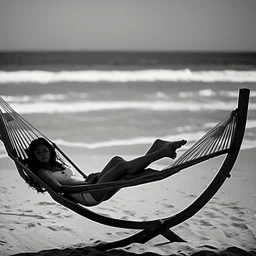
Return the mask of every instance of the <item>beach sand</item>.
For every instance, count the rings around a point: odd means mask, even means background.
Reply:
[[[19,254],[17,255],[192,255],[256,255],[256,176],[255,163],[256,149],[242,150],[231,174],[231,178],[226,181],[221,188],[205,207],[190,219],[171,229],[188,242],[184,243],[167,243],[166,239],[159,236],[144,244],[133,244],[126,247],[113,250],[103,253],[92,247],[103,241],[112,241],[124,238],[139,231],[114,228],[102,225],[82,217],[52,200],[48,194],[38,194],[27,186],[19,176],[13,162],[6,157],[0,159],[0,256]],[[117,193],[112,199],[90,209],[112,217],[133,220],[146,220],[166,217],[176,213],[191,203],[203,190],[213,177],[221,164],[221,159],[217,158],[184,171],[165,180],[131,188],[126,188]],[[91,171],[99,171],[112,156],[105,154],[84,155],[80,152],[75,152],[69,149],[68,155],[86,172],[89,166]],[[170,159],[166,159],[159,163],[156,167],[169,163]],[[133,157],[128,155],[127,159]]]

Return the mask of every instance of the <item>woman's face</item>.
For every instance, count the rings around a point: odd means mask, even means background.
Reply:
[[[39,144],[35,149],[35,156],[37,160],[41,163],[48,163],[50,159],[50,152],[47,146],[43,145],[44,144]]]

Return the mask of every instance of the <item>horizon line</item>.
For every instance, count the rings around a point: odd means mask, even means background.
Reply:
[[[137,50],[131,50],[127,49],[121,50],[106,50],[102,49],[98,50],[97,49],[87,50],[78,49],[74,50],[66,49],[68,50],[49,49],[31,50],[20,49],[10,50],[1,50],[0,48],[0,53],[178,53],[176,54],[184,53],[188,54],[189,53],[193,53],[197,54],[204,53],[212,53],[217,54],[221,53],[234,54],[256,54],[256,49],[255,51],[247,50],[240,50],[236,51],[232,50],[233,51],[227,50]]]

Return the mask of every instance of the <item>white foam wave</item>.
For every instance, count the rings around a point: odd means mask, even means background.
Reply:
[[[246,129],[249,129],[256,128],[256,120],[247,120],[246,125]],[[205,126],[202,127],[207,128],[211,128],[215,126],[216,124],[217,123],[210,122],[203,125]]]
[[[14,96],[10,96],[6,95],[1,97],[6,101],[11,103],[12,102],[21,102],[23,103],[33,101],[48,101],[65,100],[67,97],[67,95],[61,94],[44,94],[40,95],[30,95]]]
[[[62,113],[68,113],[89,112],[98,111],[121,110],[126,110],[131,109],[138,110],[161,111],[210,111],[223,110],[228,111],[236,108],[238,102],[234,101],[226,102],[221,101],[201,102],[185,101],[187,102],[171,101],[173,102],[159,101],[98,101],[68,102],[58,103],[47,101],[44,102],[20,103],[13,103],[12,106],[18,113],[24,114],[43,113],[47,114]],[[256,110],[256,103],[250,103],[250,110]]]
[[[56,144],[69,147],[77,147],[81,148],[94,149],[110,147],[121,146],[131,146],[147,144],[150,144],[157,138],[153,137],[133,137],[135,138],[124,139],[120,139],[110,140],[98,142],[90,143],[78,142],[74,142],[68,141],[61,139],[56,139],[54,140]],[[169,136],[162,137],[161,139],[171,141],[184,139],[188,140],[191,144],[194,140],[201,137],[205,134],[202,132],[197,132],[195,133],[186,133]]]
[[[150,145],[157,138],[153,137],[134,137],[136,138],[122,139],[110,140],[91,143],[77,142],[68,141],[61,139],[56,139],[54,140],[57,145],[62,146],[79,148],[92,149],[99,149],[113,147],[121,146],[123,147],[141,145],[148,144]],[[178,140],[185,139],[189,142],[181,149],[185,150],[187,149],[194,143],[203,136],[205,135],[205,132],[195,132],[191,133],[184,133],[171,136],[165,136],[160,139],[172,141]],[[242,149],[256,148],[256,141],[252,140],[247,140],[245,139],[242,144]]]
[[[236,91],[219,90],[221,91],[214,91],[211,89],[202,89],[204,90],[195,91],[191,92],[193,91],[180,92],[179,95],[180,98],[188,98],[201,96],[202,97],[216,97],[223,96],[229,98],[237,98],[239,94],[239,93],[236,89]],[[256,97],[256,91],[252,90],[250,90],[250,97]]]
[[[241,148],[242,149],[249,149],[256,148],[256,141],[252,140],[243,140],[243,142]]]
[[[246,124],[246,128],[249,129],[256,128],[256,120],[247,120]]]
[[[207,83],[218,82],[227,82],[242,83],[246,82],[251,83],[256,82],[256,71],[253,70],[249,71],[228,70],[220,71],[211,70],[207,71],[192,71],[188,69],[180,70],[158,69],[154,70],[135,70],[131,71],[123,70],[113,70],[109,71],[103,70],[92,70],[70,71],[63,71],[57,72],[36,70],[30,71],[25,70],[19,71],[0,71],[0,83],[40,83],[44,84],[60,82],[153,82],[157,81],[182,82],[203,82]]]

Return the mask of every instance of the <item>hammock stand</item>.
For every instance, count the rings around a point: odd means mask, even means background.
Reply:
[[[75,168],[82,176],[86,176],[59,147],[39,131],[11,108],[9,104],[0,97],[0,138],[3,142],[9,157],[13,160],[20,175],[26,182],[29,175],[41,184],[54,200],[64,206],[84,217],[104,225],[121,228],[130,229],[137,229],[141,231],[127,238],[112,242],[99,244],[95,248],[106,251],[113,248],[122,247],[134,243],[144,243],[159,235],[161,235],[171,242],[186,242],[170,229],[188,219],[198,212],[214,195],[230,175],[230,172],[237,158],[244,135],[246,123],[250,91],[244,88],[239,90],[238,106],[228,117],[221,121],[186,151],[171,165],[165,168],[157,174],[154,173],[130,180],[85,185],[84,191],[89,192],[103,190],[105,191],[138,185],[156,181],[162,180],[171,176],[186,168],[220,155],[227,154],[216,176],[200,196],[185,209],[172,216],[161,219],[157,219],[148,221],[130,221],[103,216],[77,203],[67,195],[56,192],[35,175],[28,167],[26,162],[27,158],[26,150],[30,142],[34,139],[39,137],[43,137],[51,143],[59,156]]]

